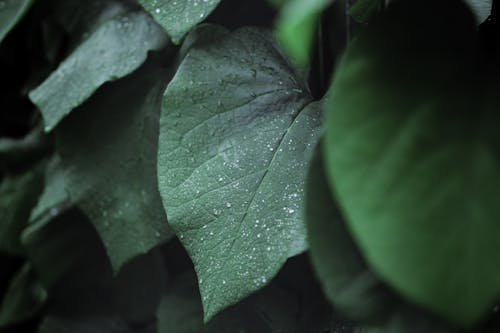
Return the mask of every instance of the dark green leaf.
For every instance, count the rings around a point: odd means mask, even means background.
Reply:
[[[18,323],[31,317],[37,313],[40,310],[47,298],[47,294],[46,291],[39,282],[30,264],[25,264],[16,274],[11,281],[6,293],[3,297],[0,307],[0,328],[4,328],[11,325]]]
[[[54,155],[47,165],[45,172],[45,185],[43,191],[38,199],[38,202],[35,207],[31,210],[31,214],[29,220],[33,222],[47,214],[54,216],[58,214],[60,207],[68,205],[69,199],[66,190],[66,184],[63,172],[60,165],[60,159],[58,155]]]
[[[498,160],[500,148],[498,102],[497,93],[500,86],[498,72],[494,71],[479,48],[475,22],[468,8],[459,1],[401,1],[394,4],[350,45],[336,74],[328,104],[326,152],[329,178],[356,241],[370,265],[381,277],[405,297],[462,326],[470,325],[481,318],[500,294],[500,245],[498,241],[500,212],[497,199],[500,195],[500,171]]]
[[[31,209],[34,207],[43,188],[43,174],[41,165],[37,165],[32,169],[18,176],[5,178],[0,184],[0,251],[12,254],[22,254],[23,250],[20,241],[20,234],[28,221]]]
[[[102,239],[115,270],[119,269],[125,262],[139,254],[145,253],[155,246],[170,238],[172,234],[168,226],[158,190],[156,175],[156,160],[158,136],[158,121],[163,90],[169,77],[168,71],[150,62],[132,75],[102,89],[73,115],[62,124],[56,134],[58,148],[71,201],[83,210],[93,223]]]
[[[112,270],[104,248],[100,242],[97,233],[87,219],[75,209],[67,209],[55,217],[37,221],[23,233],[23,243],[27,249],[28,255],[43,283],[50,291],[51,298],[50,307],[46,310],[51,315],[59,318],[64,322],[65,317],[76,325],[85,324],[86,318],[99,317],[119,318],[128,325],[144,327],[154,323],[155,314],[166,280],[166,273],[162,256],[156,249],[146,255],[135,258],[126,265],[115,275]]]
[[[216,8],[220,1],[221,0],[138,0],[142,5],[165,30],[171,38],[174,43],[178,44],[187,33],[203,20]]]
[[[25,14],[28,10],[34,1],[35,0],[2,0],[0,3],[0,44],[5,37],[9,32],[18,22]]]
[[[319,17],[325,8],[335,0],[291,0],[284,4],[279,18],[277,23],[276,32],[278,39],[283,47],[288,53],[298,66],[303,67],[308,64],[311,50],[315,35]]]
[[[50,131],[67,115],[76,107],[80,105],[94,93],[103,83],[121,78],[138,68],[146,59],[148,51],[157,50],[165,46],[166,40],[161,28],[152,21],[144,12],[132,12],[114,18],[102,25],[86,40],[38,87],[29,94],[30,98],[38,107],[43,115],[46,131]]]
[[[104,316],[68,317],[47,316],[43,321],[37,333],[91,333],[134,333],[120,317]]]
[[[345,224],[329,189],[321,155],[318,147],[309,170],[307,190],[306,216],[308,231],[309,251],[319,279],[322,283],[326,294],[336,308],[350,318],[368,327],[357,331],[359,333],[418,333],[422,332],[449,333],[453,331],[438,320],[420,309],[405,302],[384,284],[369,268],[353,240]]]
[[[206,321],[223,308],[235,303],[264,285],[275,275],[286,260],[306,249],[305,230],[302,219],[303,186],[306,173],[305,169],[320,131],[321,115],[319,104],[310,104],[310,98],[304,85],[297,81],[295,74],[267,34],[259,30],[242,29],[230,34],[212,26],[206,26],[194,32],[194,41],[165,93],[160,128],[158,171],[160,190],[170,224],[190,254],[198,274]]]

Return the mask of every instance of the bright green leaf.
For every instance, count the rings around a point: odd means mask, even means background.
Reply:
[[[264,285],[275,275],[286,260],[306,249],[305,230],[302,220],[303,187],[306,173],[305,169],[320,131],[321,115],[319,104],[310,104],[310,97],[304,84],[297,81],[295,74],[268,34],[260,30],[244,29],[229,34],[216,27],[206,26],[194,32],[194,41],[165,93],[160,125],[158,168],[159,185],[169,222],[191,256],[199,279],[206,321],[223,308],[235,303]],[[207,38],[211,38],[211,43],[206,43]]]
[[[318,22],[319,17],[325,8],[335,0],[291,0],[284,4],[277,23],[276,33],[281,45],[288,53],[298,66],[303,67],[308,64],[311,50]]]
[[[25,264],[13,277],[9,285],[0,305],[0,328],[4,328],[11,325],[16,324],[33,316],[40,310],[47,298],[47,293],[46,291],[39,282],[30,264]]]
[[[102,25],[69,56],[43,83],[29,94],[30,99],[37,105],[43,115],[46,131],[50,131],[67,115],[76,107],[80,105],[92,95],[103,83],[121,78],[138,68],[146,59],[148,51],[160,49],[165,46],[166,40],[161,28],[143,12],[134,12],[116,17]]]
[[[158,133],[158,120],[161,107],[162,92],[169,77],[168,71],[153,63],[149,63],[130,76],[100,90],[85,104],[62,124],[56,133],[57,145],[61,158],[62,167],[65,171],[66,184],[71,201],[83,210],[95,226],[104,243],[114,268],[118,270],[125,262],[139,254],[145,253],[155,246],[169,239],[171,235],[158,191],[156,175],[156,161]]]
[[[199,23],[203,21],[217,6],[221,0],[138,0],[142,5],[165,30],[175,44],[179,43],[185,35]]]
[[[474,20],[468,8],[461,2],[397,1],[352,43],[338,69],[327,106],[328,110],[325,152],[327,157],[329,180],[335,191],[344,215],[355,238],[368,262],[381,277],[404,296],[459,325],[467,326],[481,318],[500,294],[500,245],[498,241],[500,210],[497,202],[500,186],[498,114],[498,75],[484,59],[487,54],[481,53]]]
[[[0,3],[0,44],[5,37],[9,32],[21,19],[26,13],[34,1],[35,0],[2,0]]]
[[[5,178],[0,184],[0,251],[12,254],[22,254],[23,250],[20,241],[21,232],[28,222],[31,209],[35,206],[38,198],[43,188],[43,174],[41,164],[18,176]]]

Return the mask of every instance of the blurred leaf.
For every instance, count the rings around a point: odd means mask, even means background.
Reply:
[[[477,23],[479,24],[486,20],[487,18],[490,14],[493,0],[465,0],[465,1],[470,7],[476,18]]]
[[[22,174],[17,176],[4,178],[0,185],[0,251],[5,252],[10,254],[21,255],[24,251],[20,243],[20,234],[28,221],[31,209],[34,207],[43,188],[43,180],[42,165],[39,164]]]
[[[432,2],[432,11],[428,11],[429,1],[397,1],[351,43],[338,69],[327,105],[328,112],[325,148],[328,176],[353,236],[370,265],[381,277],[405,297],[461,326],[468,326],[482,318],[500,294],[500,245],[498,241],[500,212],[497,199],[500,195],[500,169],[498,163],[500,144],[497,90],[500,86],[497,73],[480,52],[475,21],[464,3],[454,1]]]
[[[85,104],[62,124],[56,133],[56,139],[67,188],[71,201],[83,210],[93,223],[103,241],[113,266],[116,271],[126,262],[139,254],[143,254],[172,236],[162,205],[158,189],[156,174],[156,161],[158,138],[158,121],[163,90],[171,74],[155,62],[149,62],[128,77],[107,86],[100,90]]]
[[[0,44],[5,37],[9,32],[21,19],[26,13],[29,9],[34,1],[35,0],[2,0],[0,3]]]
[[[132,12],[112,19],[102,25],[85,41],[38,87],[29,94],[30,99],[37,105],[43,116],[45,124],[45,131],[50,131],[67,115],[75,108],[85,101],[105,82],[115,80],[129,74],[140,66],[146,59],[149,50],[158,50],[165,46],[166,41],[163,31],[143,12]]]
[[[312,103],[304,83],[298,82],[294,72],[269,35],[257,29],[241,29],[231,33],[214,26],[203,26],[188,37],[189,50],[165,93],[161,118],[158,160],[158,174],[160,191],[170,224],[185,247],[194,263],[199,280],[206,321],[216,313],[262,287],[275,275],[287,259],[302,252],[307,248],[302,217],[303,188],[307,163],[320,131],[321,111],[318,104]]]
[[[217,6],[221,0],[139,0],[139,2],[165,30],[175,44],[179,44],[184,36],[199,23],[205,19]]]
[[[309,170],[307,190],[306,220],[308,229],[309,252],[319,279],[328,298],[336,308],[350,318],[367,327],[356,331],[360,333],[418,333],[423,332],[450,333],[454,330],[445,326],[442,322],[422,310],[407,303],[386,286],[369,268],[347,229],[330,191],[323,164],[323,160],[318,146]]]
[[[281,10],[280,16],[277,22],[276,33],[278,39],[281,45],[299,67],[304,67],[308,64],[311,50],[314,39],[319,18],[323,10],[335,0],[291,0],[284,4]]]
[[[16,324],[33,316],[40,310],[47,298],[47,293],[36,277],[30,264],[25,264],[16,274],[12,279],[6,293],[3,297],[0,307],[0,328],[4,328]]]

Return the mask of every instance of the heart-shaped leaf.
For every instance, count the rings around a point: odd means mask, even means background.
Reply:
[[[170,224],[188,251],[198,274],[206,321],[223,308],[237,302],[264,285],[273,277],[288,258],[302,252],[307,248],[302,220],[303,189],[307,163],[320,132],[321,114],[319,104],[310,104],[311,99],[304,84],[299,82],[292,69],[267,33],[253,29],[241,29],[231,34],[214,26],[205,26],[193,32],[186,42],[190,46],[176,74],[165,92],[161,118],[158,163],[159,187]]]

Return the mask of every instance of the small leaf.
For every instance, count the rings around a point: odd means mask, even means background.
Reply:
[[[0,0],[0,44],[5,37],[14,26],[19,22],[29,9],[34,1],[35,0]]]
[[[267,33],[253,29],[241,29],[232,34],[211,26],[205,26],[193,32],[194,41],[164,95],[163,109],[160,122],[160,137],[158,159],[158,174],[160,190],[170,224],[193,260],[199,279],[206,321],[221,310],[235,303],[266,284],[278,271],[287,259],[302,252],[307,248],[302,220],[303,188],[308,160],[320,132],[321,114],[319,103],[310,104],[311,99],[304,84],[297,81],[295,74]]]
[[[65,60],[60,65],[43,83],[29,94],[30,99],[38,106],[44,119],[46,132],[50,131],[67,115],[75,108],[80,105],[96,91],[103,83],[121,78],[138,68],[146,59],[148,51],[157,50],[165,46],[165,37],[160,27],[153,22],[144,12],[133,12],[116,17],[102,25]]]
[[[500,245],[498,241],[500,212],[497,199],[500,195],[500,168],[498,162],[500,139],[497,128],[500,121],[497,93],[499,85],[496,57],[491,64],[483,60],[488,55],[479,46],[476,26],[470,10],[460,1],[433,2],[429,12],[430,1],[395,1],[383,15],[353,41],[339,66],[327,105],[328,111],[325,150],[329,180],[356,241],[370,265],[383,279],[409,300],[429,309],[460,326],[469,326],[481,318],[500,295]]]
[[[203,21],[217,6],[221,0],[139,0],[139,2],[165,30],[175,44],[179,44],[184,36],[199,23]]]
[[[30,318],[36,314],[40,310],[47,298],[47,292],[39,282],[30,264],[27,263],[14,275],[0,305],[0,328],[4,328],[13,325]]]
[[[285,50],[299,67],[305,67],[308,63],[319,17],[324,9],[335,0],[291,0],[284,4],[277,23],[276,32],[278,39]]]
[[[56,134],[57,147],[59,151],[70,200],[83,210],[95,226],[104,243],[115,270],[119,269],[127,261],[137,255],[145,253],[155,246],[169,239],[172,234],[168,226],[158,190],[156,175],[156,161],[158,133],[158,121],[163,89],[169,76],[168,71],[149,61],[147,64],[130,76],[102,89],[62,124]]]

